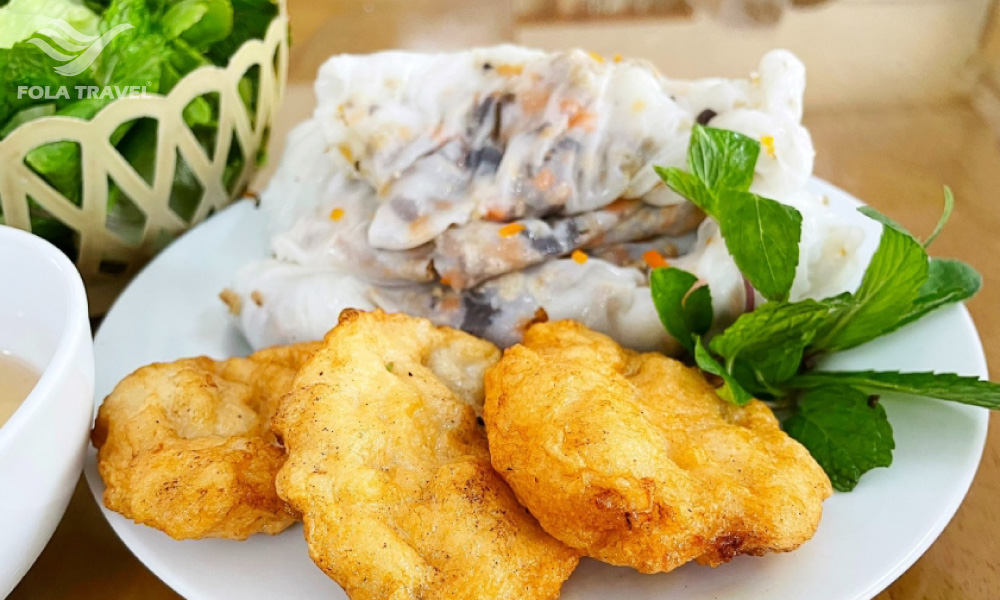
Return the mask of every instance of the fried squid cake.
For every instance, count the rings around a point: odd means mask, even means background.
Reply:
[[[154,527],[177,539],[216,537],[242,540],[256,533],[278,534],[296,521],[296,515],[275,492],[274,478],[285,457],[269,425],[280,397],[288,391],[297,370],[321,344],[311,343],[262,350],[248,357],[217,361],[202,357],[144,366],[120,382],[101,406],[91,438],[98,451],[98,470],[107,487],[102,498],[107,507],[137,522]]]
[[[767,405],[755,400],[743,408],[722,401],[699,371],[657,353],[640,354],[624,349],[609,338],[571,321],[534,324],[527,332],[523,344],[507,349],[502,360],[486,374],[485,417],[493,465],[547,532],[582,553],[612,564],[630,566],[647,573],[669,571],[692,560],[714,567],[740,554],[759,555],[793,550],[809,539],[819,526],[823,501],[833,492],[827,476],[804,447],[783,433]]]
[[[273,425],[283,439],[289,458],[277,475],[277,493],[302,514],[310,554],[318,566],[346,590],[352,600],[553,599],[578,562],[578,554],[546,534],[491,467],[485,432],[477,420],[483,401],[483,375],[501,356],[493,344],[455,330],[435,327],[428,320],[392,314],[346,310],[319,350],[297,375],[293,391],[282,400]]]

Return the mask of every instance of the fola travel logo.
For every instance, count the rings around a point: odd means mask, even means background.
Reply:
[[[119,24],[99,37],[84,34],[65,21],[56,19],[52,21],[26,42],[36,46],[58,63],[54,70],[61,75],[72,77],[81,73],[90,67],[109,43],[120,34],[135,27],[130,24]],[[53,47],[49,40],[60,48]]]

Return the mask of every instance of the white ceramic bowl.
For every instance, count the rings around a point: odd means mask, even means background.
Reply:
[[[0,427],[0,598],[8,595],[47,543],[63,514],[80,475],[88,439],[93,407],[94,379],[93,345],[90,331],[86,295],[77,269],[58,249],[40,238],[10,227],[0,226],[0,349],[12,352],[38,369],[42,378],[7,423]]]

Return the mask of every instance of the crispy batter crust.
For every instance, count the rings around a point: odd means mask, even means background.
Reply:
[[[295,381],[294,392],[284,398],[273,423],[284,441],[290,456],[277,477],[278,494],[303,514],[306,537],[313,560],[355,600],[554,599],[577,563],[577,554],[545,533],[491,467],[485,435],[476,418],[483,402],[483,374],[501,355],[493,345],[456,330],[435,327],[426,319],[345,310],[338,325],[326,338],[324,347],[303,367]]]
[[[721,401],[699,371],[657,353],[639,354],[623,349],[609,338],[566,321],[533,325],[522,344],[506,350],[503,358],[487,375],[485,414],[493,465],[550,534],[572,547],[599,560],[648,572],[669,571],[689,561],[716,566],[740,554],[760,555],[793,550],[810,538],[818,527],[823,502],[832,492],[828,478],[806,449],[783,433],[769,408],[757,400],[742,408]]]
[[[106,486],[103,498],[107,507],[137,522],[154,527],[177,539],[213,537],[244,539],[255,533],[280,533],[297,519],[293,511],[276,495],[274,477],[285,458],[269,426],[280,396],[288,391],[299,366],[320,346],[316,343],[262,350],[248,357],[217,361],[204,357],[154,364],[141,368],[120,382],[101,406],[91,439],[98,450],[98,467]]]

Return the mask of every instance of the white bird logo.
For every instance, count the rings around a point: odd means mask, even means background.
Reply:
[[[38,31],[37,34],[46,36],[64,52],[56,49],[44,38],[33,37],[26,41],[35,45],[51,58],[63,64],[54,68],[57,73],[70,77],[80,74],[92,65],[106,45],[121,33],[135,27],[130,24],[120,24],[109,30],[99,37],[84,34],[65,21],[58,19],[50,22],[48,26]]]

